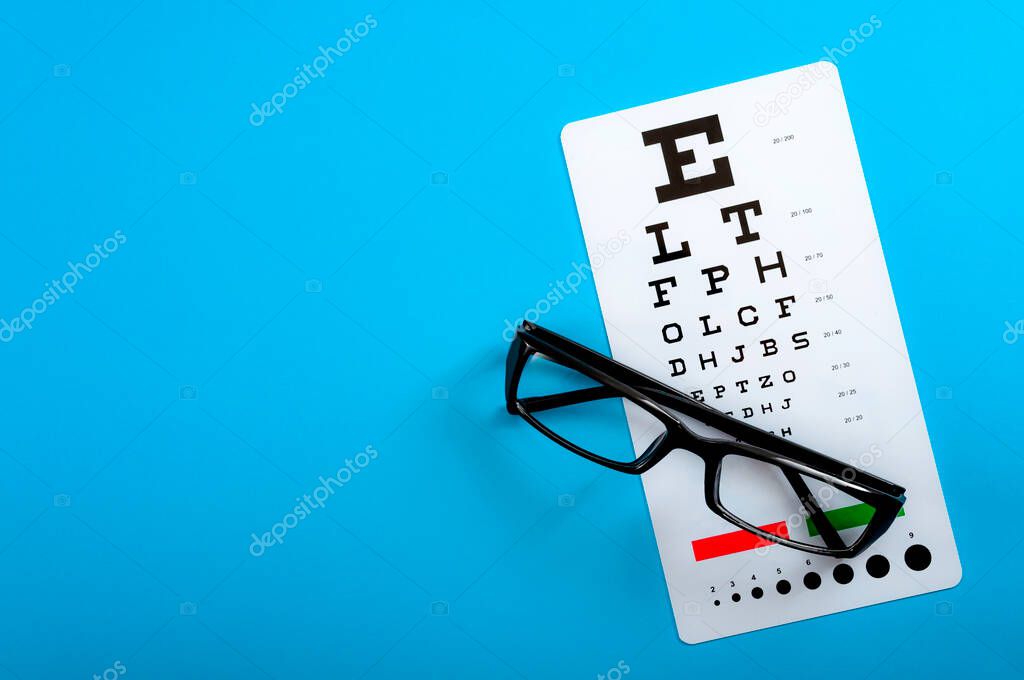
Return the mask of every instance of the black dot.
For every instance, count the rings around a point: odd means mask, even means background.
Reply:
[[[764,594],[763,590],[759,587],[754,587],[751,592],[752,597],[755,599],[760,599]]]
[[[717,607],[718,606],[720,606],[720,601],[716,599],[713,604]]]
[[[803,581],[804,585],[809,589],[813,590],[818,588],[821,584],[821,577],[815,572],[809,572],[804,576]]]
[[[740,594],[738,593],[733,593],[731,598],[733,602],[739,602],[741,598]]]
[[[887,575],[890,569],[890,564],[886,557],[877,554],[872,556],[867,560],[866,565],[867,572],[874,578],[881,578]]]
[[[927,568],[931,562],[931,554],[927,547],[918,543],[909,547],[906,551],[904,557],[906,565],[911,569],[917,571],[921,571]]]
[[[837,583],[845,585],[851,582],[854,576],[854,572],[850,564],[842,563],[835,566],[833,570],[833,577]]]
[[[778,581],[776,585],[776,589],[778,593],[783,595],[788,594],[791,590],[791,583],[787,580],[783,579]]]

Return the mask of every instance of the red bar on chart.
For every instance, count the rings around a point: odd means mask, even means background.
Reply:
[[[754,549],[772,544],[774,542],[744,530],[698,539],[691,542],[696,561],[700,561]],[[785,521],[759,527],[762,531],[784,538],[789,538],[788,528]]]

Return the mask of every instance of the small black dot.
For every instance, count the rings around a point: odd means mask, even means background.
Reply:
[[[905,562],[910,569],[917,571],[921,571],[927,568],[931,562],[931,554],[927,547],[918,543],[909,547],[906,551],[904,556]]]
[[[754,587],[751,592],[751,596],[755,599],[760,599],[764,593],[761,587]]]
[[[867,572],[874,578],[881,578],[887,575],[890,569],[890,564],[886,557],[877,554],[872,556],[867,560],[866,565]]]
[[[732,596],[732,601],[735,602],[739,602],[741,598],[740,594],[738,593],[733,593]]]
[[[815,572],[809,572],[804,576],[803,581],[804,585],[809,589],[813,590],[818,588],[821,584],[821,577]]]
[[[791,583],[787,580],[783,579],[778,581],[776,585],[776,589],[778,593],[784,595],[788,594],[791,590]]]
[[[837,564],[833,571],[833,577],[837,583],[845,585],[851,582],[854,576],[854,572],[851,566],[845,563]]]
[[[718,606],[720,606],[720,600],[715,599],[713,604],[717,607]]]

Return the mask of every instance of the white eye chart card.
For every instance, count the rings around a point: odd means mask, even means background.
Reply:
[[[643,481],[680,639],[695,643],[956,586],[961,569],[838,74],[833,64],[822,62],[573,123],[563,129],[562,142],[588,251],[606,253],[605,243],[628,244],[602,260],[594,275],[613,358],[738,418],[906,487],[905,508],[885,535],[856,558],[841,561],[762,541],[713,514],[705,505],[703,461],[687,451],[675,451],[644,475]],[[792,539],[815,535],[814,523],[772,514],[751,477],[741,495],[757,517],[744,518],[758,526],[787,524]],[[823,504],[831,521],[847,537],[864,528],[873,509],[836,497]],[[653,438],[639,412],[625,404],[633,444],[639,455]]]

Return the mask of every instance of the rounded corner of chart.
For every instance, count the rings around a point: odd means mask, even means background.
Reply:
[[[573,128],[574,129],[578,126],[581,121],[572,121],[565,124],[561,129],[559,136],[560,142],[564,151],[568,148],[571,138]]]
[[[697,645],[708,641],[712,638],[702,635],[695,635],[693,631],[685,630],[681,628],[677,628],[677,636],[681,642],[687,645]]]
[[[963,570],[962,563],[958,554],[954,556],[948,578],[938,589],[939,590],[951,589],[960,585],[963,578]]]
[[[834,77],[838,79],[840,75],[837,63],[830,59],[824,58],[811,65],[823,69],[828,77]]]

